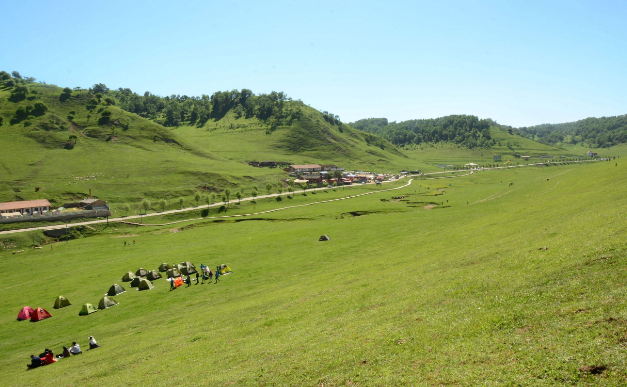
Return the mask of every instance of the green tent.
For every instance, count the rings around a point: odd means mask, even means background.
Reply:
[[[113,284],[106,295],[111,296],[113,296],[126,292],[124,288],[121,286],[117,284]]]
[[[62,296],[59,296],[55,301],[54,305],[54,309],[58,309],[71,305],[71,304],[69,301],[69,300]]]
[[[122,281],[127,282],[132,281],[136,276],[135,274],[131,272],[128,272],[123,276]]]
[[[190,262],[185,262],[180,265],[181,267],[180,272],[184,275],[189,275],[197,273],[197,271],[194,265]]]
[[[79,316],[82,316],[87,315],[92,313],[97,312],[97,309],[91,304],[88,303],[83,305],[81,311],[79,312]]]
[[[148,290],[153,288],[154,287],[150,281],[146,279],[142,279],[140,283],[137,290]]]
[[[174,268],[167,270],[167,277],[169,278],[173,278],[178,277],[180,276],[180,272],[175,268]]]
[[[116,301],[106,296],[105,296],[100,300],[99,304],[98,309],[105,309],[113,306],[119,304]]]
[[[153,281],[157,279],[162,278],[161,274],[158,271],[154,270],[149,272],[148,273],[146,277],[148,280]]]
[[[138,287],[143,278],[140,277],[135,277],[131,282],[130,286],[133,287]]]
[[[232,269],[227,265],[225,264],[223,264],[219,266],[219,270],[221,275],[232,273]]]
[[[165,272],[170,269],[172,269],[172,265],[169,264],[164,262],[164,263],[161,264],[158,269],[161,272]]]
[[[138,276],[143,277],[145,277],[147,275],[147,271],[143,268],[141,268],[137,270],[135,274]]]

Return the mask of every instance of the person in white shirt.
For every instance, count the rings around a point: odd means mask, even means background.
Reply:
[[[69,351],[73,355],[81,354],[82,352],[78,343],[74,342],[73,343],[73,344]]]
[[[94,336],[89,336],[89,343],[90,349],[98,348],[99,346],[96,341],[93,337]]]

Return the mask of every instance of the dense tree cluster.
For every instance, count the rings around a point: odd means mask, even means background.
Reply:
[[[156,121],[166,126],[176,126],[186,123],[193,125],[202,126],[211,119],[218,120],[224,117],[232,109],[236,118],[250,118],[254,117],[267,122],[274,128],[279,125],[289,125],[293,119],[298,119],[302,114],[299,108],[293,109],[291,103],[288,107],[286,102],[291,101],[284,92],[272,92],[268,94],[255,95],[252,91],[247,89],[217,92],[210,96],[205,94],[200,96],[174,95],[163,97],[152,94],[148,92],[140,95],[127,88],[121,88],[116,91],[108,91],[105,85],[94,85],[92,91],[99,90],[112,95],[119,100],[119,107],[125,110]],[[109,105],[115,102],[106,100]]]
[[[397,123],[393,122],[389,123],[386,118],[373,118],[360,120],[350,124],[354,128],[379,135],[396,145],[403,146],[410,144],[416,144],[443,141],[458,144],[470,149],[479,147],[487,148],[495,144],[494,140],[490,137],[490,129],[495,123],[489,119],[479,119],[475,116],[467,115],[452,115],[433,119],[410,120]]]
[[[607,147],[618,144],[627,142],[627,115],[596,118],[588,118],[574,122],[559,124],[546,124],[529,127],[518,128],[521,135],[547,144],[554,144],[560,142],[568,142],[574,144],[583,142],[592,147]]]

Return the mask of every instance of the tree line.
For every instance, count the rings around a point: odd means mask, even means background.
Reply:
[[[398,146],[403,146],[413,144],[430,143],[443,141],[458,144],[469,149],[476,148],[488,148],[496,143],[490,136],[490,127],[497,124],[490,119],[483,119],[470,115],[453,115],[432,119],[421,119],[398,122],[390,122],[385,118],[372,118],[359,120],[349,124],[357,129],[379,135]]]
[[[561,142],[565,142],[573,144],[584,143],[594,148],[599,147],[608,147],[627,142],[627,115],[595,118],[588,118],[574,122],[558,124],[545,124],[528,127],[522,127],[517,129],[522,136],[530,138],[540,142],[552,145]]]
[[[142,96],[127,88],[122,88],[112,91],[102,84],[95,84],[90,91],[114,96],[119,102],[118,106],[122,109],[155,121],[165,126],[171,127],[186,124],[202,127],[210,120],[219,120],[232,110],[236,118],[257,118],[267,123],[273,130],[282,125],[291,125],[293,120],[297,120],[303,115],[300,108],[302,101],[293,102],[284,92],[274,92],[256,95],[248,89],[215,92],[211,95],[204,94],[200,96],[174,95],[162,97],[146,91]]]

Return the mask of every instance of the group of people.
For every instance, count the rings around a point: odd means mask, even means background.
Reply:
[[[213,271],[207,266],[203,264],[200,266],[202,274],[202,278],[199,272],[196,272],[196,285],[200,283],[203,284],[208,280],[208,282],[211,282],[214,275]],[[186,283],[189,288],[192,282],[191,276],[188,274],[183,280],[183,276],[184,275],[180,274],[179,278],[182,278],[184,283]],[[219,282],[220,272],[219,266],[217,265],[215,275],[215,280],[214,284]],[[171,279],[170,282],[171,287],[170,290],[174,290],[176,287],[175,283],[175,279]]]
[[[69,349],[67,346],[63,346],[63,350],[61,354],[57,355],[56,358],[52,350],[46,348],[43,353],[39,354],[39,356],[31,355],[31,363],[26,366],[31,369],[50,364],[56,362],[60,359],[67,358],[73,355],[77,355],[82,353],[80,346],[77,342],[73,342],[72,346]],[[99,346],[93,336],[89,336],[89,349],[94,349],[99,347]]]

